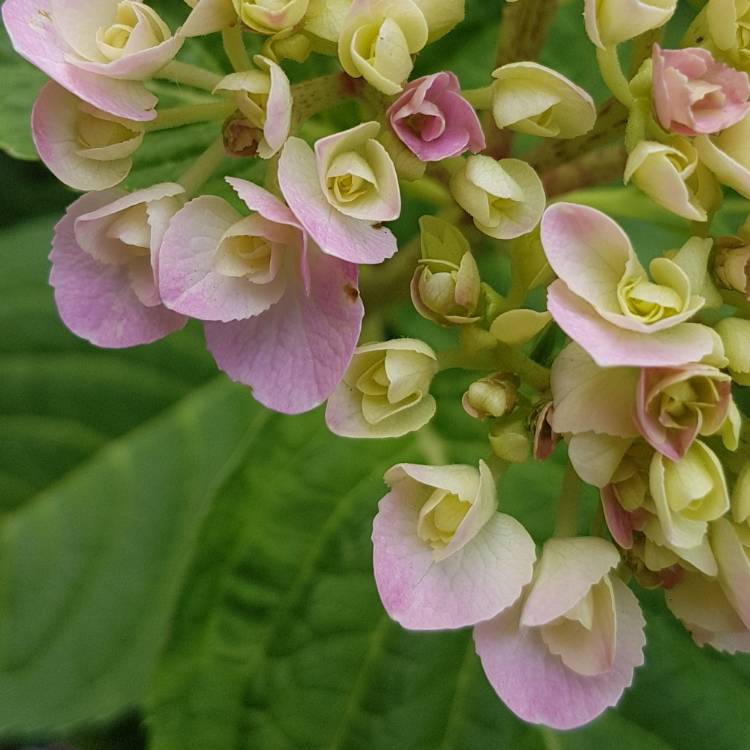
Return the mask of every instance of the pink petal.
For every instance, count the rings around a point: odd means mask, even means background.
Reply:
[[[623,366],[657,367],[664,366],[676,366],[698,361],[713,350],[713,341],[710,329],[695,323],[681,323],[673,328],[647,333],[620,328],[605,320],[584,300],[570,291],[563,281],[557,280],[548,289],[548,309],[556,323],[602,367]]]
[[[396,239],[388,229],[374,227],[361,220],[356,220],[337,211],[329,204],[319,185],[314,151],[301,139],[293,137],[288,140],[282,152],[278,168],[278,178],[283,195],[292,211],[322,250],[329,255],[354,263],[373,264],[379,263],[393,255],[397,249]]]
[[[356,268],[313,250],[310,259],[310,290],[307,294],[301,274],[289,277],[286,292],[279,302],[259,316],[238,322],[205,324],[207,344],[219,367],[233,379],[252,387],[255,398],[269,408],[286,413],[299,413],[313,408],[327,399],[337,385],[348,365],[357,342],[364,310],[356,286]]]
[[[68,186],[80,191],[93,191],[107,189],[119,184],[129,174],[133,161],[128,157],[106,161],[98,161],[78,155],[81,145],[77,140],[76,125],[79,115],[78,99],[54,82],[49,82],[41,90],[32,111],[32,132],[35,145],[41,159],[54,175]]]
[[[435,561],[432,547],[416,535],[420,504],[408,501],[394,490],[382,499],[373,525],[374,573],[380,597],[388,614],[406,628],[421,630],[431,630],[463,627],[492,617],[513,603],[531,578],[535,556],[534,544],[527,532],[514,518],[496,512],[474,538],[456,553],[441,561]]]
[[[114,190],[84,195],[70,206],[65,216],[56,226],[50,258],[53,265],[49,281],[55,290],[55,298],[60,316],[67,327],[77,335],[98,346],[113,348],[127,347],[152,342],[184,326],[186,319],[160,305],[147,307],[141,303],[131,286],[127,266],[101,263],[80,248],[75,238],[74,225],[77,217],[107,205],[123,193]]]
[[[566,203],[557,203],[546,209],[541,222],[541,238],[545,253],[553,270],[574,294],[584,299],[597,309],[609,309],[615,297],[617,285],[624,273],[628,262],[637,262],[630,240],[618,224],[601,211],[581,205]]]
[[[621,580],[612,578],[617,616],[617,638],[614,665],[611,671],[598,675],[586,677],[578,674],[564,665],[559,657],[551,654],[542,640],[539,630],[519,625],[521,602],[490,621],[478,624],[474,630],[475,646],[488,679],[503,702],[524,721],[546,725],[555,729],[571,729],[593,720],[607,708],[616,704],[624,691],[632,682],[634,669],[643,663],[644,629],[645,623],[636,598]]]
[[[435,161],[459,155],[468,149],[477,154],[485,148],[485,140],[481,125],[475,111],[467,101],[461,97],[458,80],[453,73],[444,71],[414,80],[407,85],[404,91],[388,109],[387,115],[393,129],[405,145],[422,161]],[[418,134],[409,125],[409,117],[430,114],[433,120],[441,119],[444,125],[440,134],[427,129]]]
[[[285,289],[283,272],[267,284],[252,284],[244,277],[230,277],[214,271],[214,259],[221,240],[226,231],[242,218],[226,201],[214,196],[202,196],[191,201],[175,215],[166,233],[159,255],[159,280],[160,292],[165,305],[174,311],[205,321],[225,321],[242,320],[260,314],[279,301]]]
[[[618,545],[624,549],[631,549],[634,541],[633,536],[634,529],[632,515],[623,509],[618,500],[611,485],[607,485],[600,490],[602,506],[608,529],[614,540]]]
[[[142,121],[154,119],[157,100],[140,82],[114,80],[79,69],[67,63],[65,56],[69,51],[60,37],[52,20],[52,0],[6,0],[2,6],[3,21],[16,51],[62,86],[97,108],[117,116],[133,120]]]
[[[287,206],[282,203],[278,198],[268,191],[249,181],[239,178],[227,177],[226,181],[235,191],[240,198],[250,210],[258,212],[265,218],[276,223],[283,224],[299,229],[303,228]]]

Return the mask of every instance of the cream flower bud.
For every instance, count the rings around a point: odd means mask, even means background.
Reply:
[[[352,77],[362,77],[375,88],[385,94],[392,95],[401,91],[403,82],[407,80],[413,68],[412,56],[424,47],[428,38],[428,28],[425,16],[413,0],[355,0],[345,18],[339,39],[339,59],[344,70]]]
[[[267,38],[264,43],[262,49],[262,55],[277,63],[289,59],[300,63],[305,62],[312,50],[312,43],[308,35],[291,29],[286,29]]]
[[[309,0],[232,0],[234,7],[241,22],[251,29],[263,34],[272,34],[295,26],[302,21],[308,8]]]
[[[373,438],[396,437],[418,429],[430,421],[436,410],[436,401],[429,393],[430,384],[438,369],[437,357],[430,347],[418,340],[405,338],[361,346],[355,352],[350,365],[341,382],[329,399],[326,412],[326,421],[332,432],[346,437]]]
[[[701,161],[718,179],[722,183],[734,189],[746,198],[750,198],[750,152],[747,148],[747,144],[750,137],[750,113],[739,122],[715,136],[702,135],[697,137],[694,142]]]
[[[422,258],[412,278],[411,289],[412,300],[418,312],[427,319],[445,326],[470,324],[479,320],[474,314],[479,302],[481,281],[478,268],[464,236],[456,227],[442,220],[429,216],[425,216],[420,219]]]
[[[634,38],[647,31],[661,27],[671,18],[677,8],[677,0],[585,0],[584,19],[587,33],[592,42],[600,48],[608,47]]]
[[[390,221],[399,217],[401,204],[398,180],[394,165],[385,148],[375,139],[381,126],[375,121],[360,124],[348,130],[317,140],[315,147],[320,186],[329,204],[342,213],[354,218],[374,222]]]
[[[713,270],[718,281],[724,288],[736,291],[750,300],[750,244],[738,237],[727,237],[718,239],[716,244],[717,248],[713,261]]]
[[[656,452],[652,458],[649,475],[649,488],[666,542],[676,547],[688,549],[702,544],[708,529],[708,523],[724,515],[730,508],[727,484],[721,464],[715,454],[702,442],[696,441],[679,461],[673,461]]]
[[[515,377],[506,373],[496,373],[472,383],[464,394],[462,400],[463,409],[471,416],[483,421],[489,417],[499,418],[511,412],[514,408],[517,401],[518,381]]]
[[[722,339],[729,365],[730,372],[734,380],[741,385],[750,386],[750,320],[731,317],[722,320],[716,324],[715,329]]]
[[[625,168],[624,177],[625,183],[632,182],[658,204],[681,217],[696,221],[705,221],[711,205],[705,205],[705,186],[698,183],[703,178],[703,183],[711,179],[710,175],[701,174],[697,151],[687,139],[675,138],[670,145],[649,141],[641,141],[630,154]]]
[[[593,128],[596,118],[596,108],[589,94],[556,71],[533,62],[519,62],[508,64],[495,70],[491,75],[496,79],[493,85],[493,116],[498,129],[509,128],[520,132],[542,137],[573,138],[584,134]]]
[[[525,423],[521,418],[517,418],[513,415],[502,418],[493,423],[490,432],[488,439],[494,454],[500,458],[512,463],[524,463],[529,457],[531,449],[530,437]]]
[[[473,217],[476,227],[485,234],[498,239],[512,239],[532,231],[540,221],[545,206],[546,198],[541,180],[530,165],[518,159],[505,159],[497,161],[485,155],[474,155],[469,157],[453,175],[450,182],[450,189],[458,204]]]
[[[548,311],[541,312],[528,309],[518,309],[505,312],[495,318],[490,327],[490,333],[501,342],[513,346],[519,346],[526,343],[538,335],[548,324],[552,319]]]

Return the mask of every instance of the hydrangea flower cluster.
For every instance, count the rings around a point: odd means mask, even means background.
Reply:
[[[196,319],[218,366],[271,410],[297,414],[327,402],[325,417],[332,432],[350,438],[392,438],[428,428],[439,406],[431,391],[433,379],[454,368],[475,373],[461,400],[465,413],[486,426],[487,454],[474,465],[396,465],[384,475],[389,488],[373,521],[374,575],[384,607],[405,629],[473,628],[478,657],[497,695],[522,719],[565,730],[586,723],[617,702],[643,660],[644,618],[630,585],[664,589],[667,605],[699,644],[730,652],[750,651],[750,477],[745,420],[732,397],[736,386],[750,386],[750,220],[729,236],[711,236],[712,222],[727,187],[750,199],[750,13],[746,0],[708,0],[678,50],[658,43],[678,0],[586,0],[583,22],[613,99],[598,108],[581,86],[537,62],[548,6],[536,0],[505,5],[498,68],[487,71],[487,87],[467,91],[448,69],[413,79],[415,55],[462,22],[464,0],[186,0],[184,24],[172,30],[149,4],[133,0],[5,0],[2,17],[16,50],[50,77],[36,101],[31,126],[39,157],[60,180],[81,193],[54,230],[51,280],[61,318],[74,333],[103,348],[151,343]],[[358,287],[358,266],[379,266],[400,251],[388,224],[401,216],[402,201],[423,189],[439,193],[444,209],[421,218],[419,238],[382,269],[409,267],[401,285],[424,320],[455,333],[456,348],[439,352],[417,338],[374,340],[361,334],[365,311]],[[619,224],[598,209],[560,198],[575,188],[618,178],[634,185],[662,209],[691,222],[691,237],[679,248],[652,248],[646,265]],[[534,540],[520,521],[496,507],[507,467],[554,456],[567,461],[554,537]],[[217,140],[181,178],[131,192],[121,188],[148,133],[201,121],[216,121]],[[230,176],[231,200],[201,191],[226,156],[266,161],[265,187]],[[224,77],[175,59],[191,38],[219,33],[234,71]],[[306,123],[346,98],[359,102],[362,122],[311,141]],[[150,82],[157,77],[204,90],[212,100],[194,106],[161,108]],[[338,58],[336,73],[292,84],[284,65],[313,55]],[[582,536],[577,503],[581,480],[599,490],[599,522]],[[510,283],[501,291],[483,277],[481,252],[510,258]],[[514,132],[539,141],[527,151],[511,150]],[[630,48],[633,76],[624,72],[618,45]]]

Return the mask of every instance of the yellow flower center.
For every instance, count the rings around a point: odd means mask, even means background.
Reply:
[[[427,500],[420,511],[417,530],[418,535],[422,540],[427,542],[434,548],[442,547],[448,544],[471,507],[471,503],[460,499],[457,495],[441,489],[436,489]]]

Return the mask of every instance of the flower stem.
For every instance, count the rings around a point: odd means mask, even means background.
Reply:
[[[315,115],[340,103],[342,99],[358,97],[362,87],[361,81],[355,80],[342,71],[298,83],[292,86],[292,95],[294,104],[293,117],[293,129],[297,128],[308,119]]]
[[[488,110],[492,108],[493,90],[493,85],[484,87],[464,90],[461,93],[462,97],[472,105],[475,109],[482,110]]]
[[[156,119],[144,124],[146,132],[151,132],[174,128],[193,123],[224,119],[232,113],[236,107],[232,100],[223,99],[220,101],[174,107],[158,111]]]
[[[578,503],[581,485],[581,481],[570,463],[568,464],[563,479],[558,504],[554,536],[559,537],[571,537],[577,534],[578,522]]]
[[[633,103],[633,98],[629,83],[623,72],[617,52],[617,46],[613,45],[604,49],[597,48],[596,53],[597,61],[604,81],[615,98],[619,100],[623,105],[629,108]]]
[[[222,80],[222,76],[194,65],[181,62],[175,60],[169,63],[157,73],[155,77],[170,80],[176,83],[181,84],[208,91],[213,91],[216,86]]]
[[[192,197],[212,176],[221,162],[226,156],[222,134],[198,157],[183,175],[176,180],[186,190],[182,197],[186,200]]]
[[[241,26],[238,22],[222,31],[222,41],[225,52],[234,70],[238,72],[249,70],[252,66],[251,61],[245,46]]]
[[[541,175],[548,199],[554,197],[583,188],[590,187],[621,178],[627,158],[627,153],[622,145],[612,145],[586,153],[578,158],[555,167]]]

